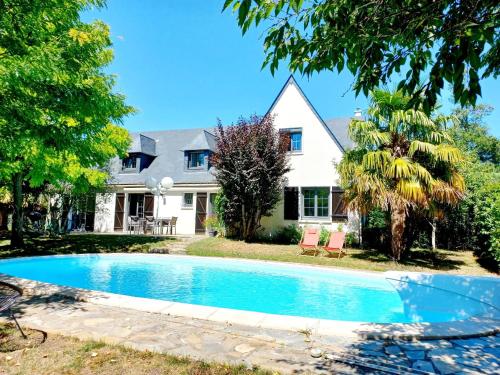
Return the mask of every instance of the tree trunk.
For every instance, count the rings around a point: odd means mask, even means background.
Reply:
[[[18,173],[13,176],[12,182],[13,184],[13,205],[14,207],[12,219],[11,246],[11,247],[15,248],[19,248],[24,245],[23,236],[23,195],[22,188],[23,178],[21,173]]]
[[[431,244],[433,252],[435,249],[436,251],[436,220],[434,217],[431,223],[430,222],[432,230],[431,235]]]
[[[404,244],[403,243],[403,237],[405,228],[405,224],[406,216],[404,208],[400,207],[391,207],[391,247],[392,253],[394,260],[399,261],[401,257]]]

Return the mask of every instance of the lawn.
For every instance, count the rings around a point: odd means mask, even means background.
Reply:
[[[271,375],[272,373],[264,370],[256,369],[249,370],[241,366],[236,366],[220,363],[212,363],[164,354],[132,350],[118,345],[108,345],[101,342],[89,341],[82,341],[72,338],[51,334],[44,338],[43,332],[26,329],[28,340],[23,340],[18,332],[10,325],[0,324],[0,374],[64,374],[68,375],[77,374],[159,374],[230,375]]]
[[[323,255],[317,256],[297,255],[298,245],[283,245],[256,243],[250,243],[220,238],[208,238],[192,243],[188,248],[188,254],[200,256],[230,257],[302,263],[374,271],[401,270],[408,271],[440,272],[481,275],[493,274],[481,266],[472,251],[456,251],[438,250],[434,252],[427,250],[412,250],[407,258],[398,263],[393,262],[388,256],[372,250],[348,249],[346,255],[340,259],[327,257]]]
[[[79,254],[86,253],[136,252],[146,252],[153,248],[160,248],[177,240],[172,237],[163,237],[132,235],[78,234],[74,234],[57,237],[31,237],[27,236],[25,239],[25,247],[22,249],[10,249],[9,242],[6,232],[0,239],[0,258],[31,255]]]

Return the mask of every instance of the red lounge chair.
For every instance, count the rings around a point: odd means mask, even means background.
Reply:
[[[320,237],[320,233],[319,229],[313,228],[306,228],[303,233],[303,235],[299,245],[301,249],[300,255],[306,254],[308,252],[313,252],[315,256],[319,253],[319,249],[318,245]]]
[[[334,253],[338,253],[338,258],[340,258],[343,252],[345,255],[346,251],[343,248],[345,237],[345,233],[343,232],[331,232],[330,235],[329,240],[326,246],[322,247],[327,253],[329,256]]]

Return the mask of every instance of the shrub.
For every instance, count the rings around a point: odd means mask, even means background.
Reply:
[[[321,229],[320,235],[320,239],[319,244],[322,245],[326,245],[327,242],[329,238],[330,232],[329,230],[322,226]]]
[[[302,232],[301,228],[294,224],[290,224],[290,225],[283,227],[278,228],[271,236],[264,238],[260,238],[274,243],[285,244],[298,244],[302,237]]]

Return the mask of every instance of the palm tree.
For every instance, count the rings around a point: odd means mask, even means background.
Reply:
[[[403,242],[406,220],[411,209],[424,210],[435,213],[438,207],[444,204],[455,204],[463,197],[464,187],[463,177],[458,173],[458,163],[463,159],[460,151],[452,145],[451,139],[445,131],[445,125],[451,119],[444,116],[430,117],[420,110],[411,109],[408,104],[409,98],[398,91],[392,92],[376,89],[371,95],[371,100],[366,119],[355,119],[350,123],[349,134],[356,144],[355,148],[345,153],[338,167],[342,186],[345,190],[345,198],[350,209],[365,213],[374,208],[379,208],[390,213],[391,230],[391,248],[394,260],[400,260],[404,246]]]

